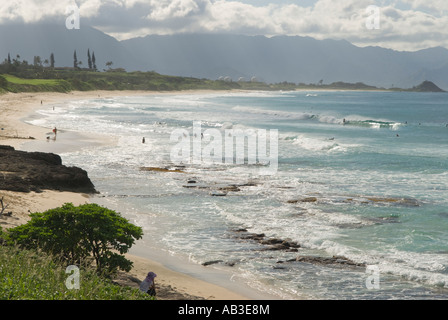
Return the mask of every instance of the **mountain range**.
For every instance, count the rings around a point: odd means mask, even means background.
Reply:
[[[317,40],[309,37],[291,36],[254,36],[223,34],[197,34],[151,35],[120,41],[92,27],[82,25],[80,29],[67,30],[64,25],[44,24],[0,25],[0,60],[6,59],[9,53],[12,59],[19,55],[21,59],[33,63],[33,56],[39,56],[44,60],[54,54],[56,67],[73,66],[73,56],[76,49],[78,61],[83,61],[83,66],[87,68],[87,50],[95,53],[98,69],[107,69],[106,62],[113,61],[112,68],[123,68],[129,71],[154,71],[166,75],[189,76],[198,78],[244,80],[256,79],[270,83],[284,82],[303,83],[362,82],[370,85],[387,88],[395,87],[410,88],[426,80],[432,81],[444,90],[448,90],[448,49],[441,47],[430,48],[413,52],[399,51],[378,47],[358,47],[344,40]]]

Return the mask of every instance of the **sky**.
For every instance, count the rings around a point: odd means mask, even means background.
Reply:
[[[120,40],[153,34],[202,33],[223,33],[274,36],[282,35],[293,36],[307,36],[319,39],[344,39],[358,46],[379,46],[401,51],[413,51],[438,46],[448,48],[448,0],[280,0],[276,1],[266,0],[0,0],[0,27],[19,23],[30,23],[55,22],[65,25],[65,21],[73,12],[67,9],[74,4],[79,10],[80,29],[85,25],[90,25]]]

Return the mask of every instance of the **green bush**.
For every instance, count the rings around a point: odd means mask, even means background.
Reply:
[[[141,238],[143,233],[141,228],[130,223],[118,213],[114,211],[95,204],[86,204],[75,207],[72,203],[68,203],[59,208],[51,209],[42,213],[32,213],[30,222],[8,230],[8,239],[24,248],[31,249],[38,248],[54,256],[59,256],[70,264],[78,264],[85,263],[89,257],[93,257],[98,272],[108,274],[113,273],[119,269],[126,271],[130,271],[132,267],[132,262],[126,259],[122,254],[127,253],[136,240]]]

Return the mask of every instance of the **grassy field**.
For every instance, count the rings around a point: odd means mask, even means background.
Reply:
[[[47,70],[43,73],[39,73],[32,69],[26,69],[17,74],[7,74],[5,73],[0,75],[0,90],[7,92],[27,92],[50,91],[62,92],[77,91],[106,90],[137,90],[160,91],[195,90],[202,89],[221,90],[238,89],[242,89],[241,85],[235,82],[217,81],[187,77],[183,77],[162,75],[155,72],[127,72],[123,71],[111,72],[97,72],[81,70]],[[269,88],[265,84],[263,88]]]
[[[37,252],[6,246],[0,246],[0,300],[152,300],[150,296],[141,292],[137,289],[116,285],[111,280],[99,276],[92,270],[79,269],[79,289],[74,288],[70,290],[72,272],[66,273],[66,267],[41,252]],[[65,285],[68,278],[69,280],[69,286]]]
[[[25,79],[16,77],[11,75],[6,74],[2,76],[9,82],[13,84],[28,85],[57,85],[59,84],[59,80],[51,79]]]
[[[44,91],[51,92],[68,92],[72,90],[70,83],[62,79],[50,79],[28,78],[21,78],[8,74],[0,75],[0,90],[3,92],[40,92]]]

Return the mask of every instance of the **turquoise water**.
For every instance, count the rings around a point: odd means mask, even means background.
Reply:
[[[75,102],[40,111],[42,118],[32,123],[92,134],[104,134],[118,137],[118,144],[63,154],[64,162],[85,168],[101,194],[93,201],[118,209],[130,219],[145,229],[144,245],[150,249],[156,247],[199,264],[211,260],[224,261],[209,267],[222,268],[233,272],[232,281],[244,281],[253,286],[288,299],[303,297],[329,299],[448,299],[448,107],[448,95],[443,93],[359,92],[320,92],[270,92],[167,95],[109,98]],[[184,129],[193,135],[193,121],[201,121],[202,131],[212,128],[220,130],[225,138],[226,129],[278,129],[278,170],[273,175],[259,175],[259,166],[203,162],[198,164],[185,163],[184,173],[140,171],[140,166],[172,168],[170,153],[175,143],[169,139],[175,129]],[[266,250],[267,246],[252,240],[242,239],[236,230],[243,228],[252,233],[263,233],[268,238],[288,239],[301,245],[297,252]],[[327,265],[287,261],[298,256],[329,257],[341,256],[363,265],[354,267],[339,264]],[[366,266],[375,266],[378,286],[369,290],[365,284],[370,275]],[[215,196],[221,187],[239,184],[239,191],[229,191],[226,196]]]

